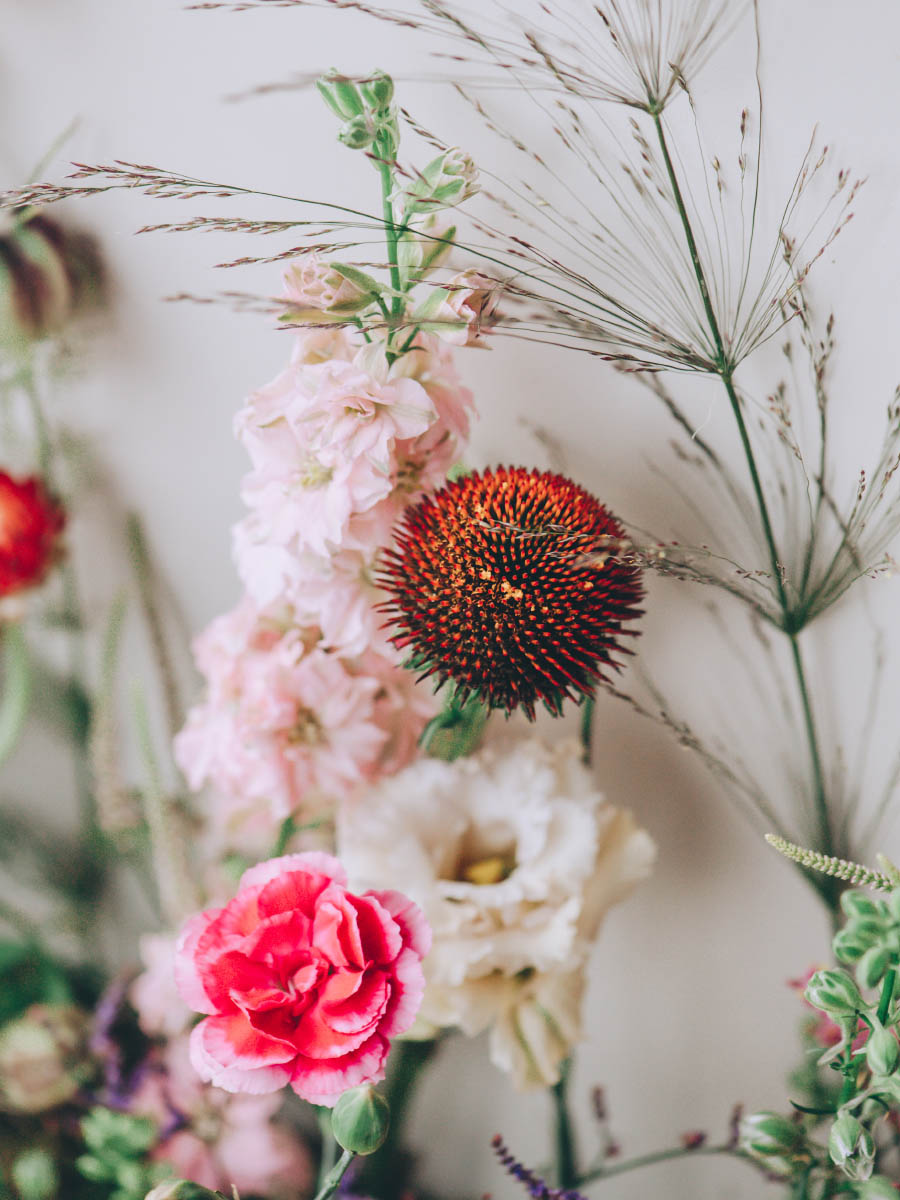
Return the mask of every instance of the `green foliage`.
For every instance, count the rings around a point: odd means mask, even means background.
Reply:
[[[145,1158],[157,1139],[157,1128],[151,1120],[118,1112],[102,1107],[94,1107],[83,1119],[81,1129],[87,1152],[77,1159],[76,1167],[87,1180],[110,1185],[109,1200],[143,1200],[147,1193],[170,1172],[165,1165],[148,1163]]]

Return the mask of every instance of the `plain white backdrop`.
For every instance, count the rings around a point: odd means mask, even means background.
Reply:
[[[593,1151],[588,1089],[604,1084],[616,1134],[628,1156],[674,1144],[684,1130],[705,1129],[720,1140],[732,1105],[783,1108],[802,1007],[784,982],[829,953],[827,925],[810,890],[765,847],[698,763],[661,731],[607,700],[597,710],[596,777],[612,802],[632,808],[660,844],[654,879],[610,917],[597,947],[573,1092],[585,1156]],[[353,13],[277,9],[241,14],[188,12],[169,0],[0,0],[0,180],[14,187],[74,116],[79,126],[47,175],[61,178],[67,160],[106,162],[121,158],[269,191],[374,205],[376,181],[367,165],[336,142],[334,121],[311,91],[286,91],[237,102],[226,98],[254,86],[336,66],[351,73],[377,65],[397,73],[404,103],[440,134],[497,164],[497,149],[444,85],[421,82],[433,65],[420,41]],[[239,589],[229,552],[229,528],[242,512],[237,488],[246,463],[231,434],[231,417],[247,392],[274,376],[289,351],[288,340],[264,318],[234,314],[226,307],[162,303],[172,292],[212,293],[231,286],[275,294],[278,267],[242,276],[213,270],[213,263],[270,247],[208,234],[132,236],[138,226],[192,212],[284,216],[284,205],[157,202],[123,192],[68,207],[67,216],[97,233],[110,269],[113,300],[106,327],[85,345],[73,376],[58,389],[57,412],[89,443],[118,502],[141,513],[155,554],[193,632],[235,602]],[[897,331],[900,318],[900,157],[896,129],[900,84],[900,9],[889,0],[761,0],[762,72],[769,132],[766,194],[781,196],[814,127],[867,182],[853,221],[815,272],[812,299],[839,318],[834,394],[848,479],[871,456],[900,368]],[[668,529],[673,501],[665,480],[652,469],[672,431],[646,391],[603,364],[571,354],[498,340],[493,351],[463,353],[459,368],[475,391],[480,418],[469,455],[474,465],[500,461],[546,465],[546,454],[528,425],[550,428],[571,474],[624,516],[647,528]],[[454,1038],[424,1085],[413,1127],[428,1184],[451,1195],[518,1194],[492,1162],[489,1138],[497,1130],[529,1161],[540,1161],[549,1150],[549,1104],[542,1094],[516,1095],[487,1061],[484,1045]],[[673,696],[721,715],[746,732],[745,754],[768,758],[779,735],[743,690],[740,667],[710,634],[705,594],[653,581],[639,651]],[[859,712],[873,642],[858,605],[849,604],[806,634],[827,738]],[[767,1186],[742,1164],[701,1159],[612,1181],[595,1189],[610,1200],[664,1195],[672,1200],[755,1197]],[[752,27],[745,22],[701,77],[699,91],[723,129],[734,129],[742,105],[753,102]],[[2,792],[67,820],[66,762],[33,737],[11,765]],[[121,572],[103,493],[90,498],[75,534],[94,565],[85,578],[88,608],[99,619]],[[710,384],[694,383],[690,401],[705,434],[733,451],[727,413]],[[893,639],[894,682],[900,654],[897,583],[865,584]],[[884,760],[900,729],[900,690],[886,689]],[[122,924],[110,937],[126,956],[133,932]],[[881,846],[898,850],[896,831]]]

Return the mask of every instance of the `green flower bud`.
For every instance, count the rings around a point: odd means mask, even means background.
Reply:
[[[340,141],[350,149],[364,149],[370,146],[374,140],[375,134],[375,129],[368,114],[362,114],[347,121],[342,127],[338,135]]]
[[[169,1180],[159,1185],[146,1195],[145,1200],[222,1200],[221,1193],[212,1191],[190,1181],[184,1180]]]
[[[365,102],[372,108],[381,109],[387,108],[391,103],[394,93],[394,86],[392,78],[381,70],[374,70],[366,80],[360,82],[359,89]]]
[[[739,1125],[738,1140],[740,1148],[750,1154],[766,1158],[790,1156],[801,1148],[803,1140],[802,1130],[797,1124],[778,1114],[772,1112],[762,1111],[743,1118]]]
[[[871,897],[868,893],[856,890],[843,892],[840,902],[842,909],[850,920],[861,919],[870,919],[883,920],[886,914],[884,905]]]
[[[900,922],[900,888],[892,891],[887,898],[886,905],[891,917],[896,921]]]
[[[854,982],[846,972],[835,970],[820,970],[815,973],[808,982],[805,992],[805,997],[812,1006],[833,1016],[851,1016],[865,1008],[862,998]]]
[[[317,88],[328,106],[339,119],[348,121],[364,112],[364,104],[357,85],[335,69],[332,69],[316,81]]]
[[[859,961],[871,944],[868,939],[861,939],[852,928],[848,927],[841,930],[834,936],[832,944],[833,951],[837,959],[841,962],[851,965]]]
[[[879,1076],[889,1076],[896,1070],[900,1053],[896,1037],[892,1031],[879,1026],[872,1031],[865,1045],[867,1064],[872,1073]]]
[[[11,1168],[12,1181],[21,1200],[52,1200],[57,1194],[59,1182],[54,1160],[46,1150],[39,1148],[30,1148],[16,1158]]]
[[[857,1180],[866,1180],[871,1176],[874,1164],[875,1148],[874,1141],[871,1135],[852,1114],[844,1112],[834,1121],[829,1134],[828,1147],[831,1160],[844,1171],[849,1178]]]
[[[367,1155],[376,1151],[384,1142],[388,1133],[390,1121],[390,1111],[386,1100],[369,1084],[344,1092],[334,1107],[331,1120],[333,1136],[341,1147],[360,1155]]]
[[[854,1194],[861,1200],[898,1200],[898,1193],[894,1184],[884,1176],[873,1176],[868,1180],[861,1183],[856,1187]]]
[[[872,946],[862,957],[856,967],[856,972],[860,985],[866,988],[873,988],[881,981],[890,963],[890,956],[887,950],[879,946]]]

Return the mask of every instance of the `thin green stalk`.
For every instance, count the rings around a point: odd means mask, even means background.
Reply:
[[[314,1200],[329,1200],[338,1189],[345,1173],[356,1156],[352,1151],[344,1150],[336,1165],[329,1171],[315,1196]]]
[[[669,182],[683,228],[708,324],[716,349],[716,371],[721,379],[727,393],[750,475],[782,614],[782,631],[790,638],[793,664],[802,705],[804,724],[813,776],[814,794],[822,851],[827,854],[834,854],[834,843],[819,745],[803,663],[798,641],[797,614],[792,610],[787,593],[777,546],[761,480],[738,396],[733,383],[733,365],[728,357],[711,298],[688,214],[668,147],[660,115],[654,111],[653,118]],[[817,889],[833,911],[837,903],[836,890],[831,886]]]
[[[568,1085],[571,1066],[571,1060],[567,1060],[563,1063],[559,1081],[550,1088],[553,1099],[555,1111],[555,1167],[556,1183],[558,1187],[567,1190],[577,1187],[579,1181],[575,1141],[568,1101]]]
[[[590,765],[592,758],[593,722],[595,707],[595,697],[588,696],[583,700],[580,722],[580,738],[582,746],[582,762],[586,765]]]
[[[382,187],[382,197],[383,217],[391,284],[394,293],[392,297],[390,314],[392,319],[398,318],[403,312],[403,301],[400,294],[402,289],[398,253],[398,245],[399,231],[395,223],[395,216],[391,196],[394,185],[393,171],[390,163],[382,157],[378,164]],[[392,326],[387,330],[386,355],[390,366],[398,356],[390,349],[394,330]],[[379,152],[383,151],[379,144]]]
[[[884,978],[877,1016],[879,1023],[883,1026],[887,1021],[894,990],[896,978],[896,970],[892,967],[886,974]]]
[[[650,1153],[608,1166],[604,1166],[588,1172],[576,1180],[577,1186],[623,1174],[633,1170],[680,1158],[728,1154],[740,1158],[744,1157],[730,1142],[711,1146],[688,1147],[680,1146]]]
[[[321,1155],[317,1183],[317,1188],[322,1189],[326,1184],[328,1177],[337,1164],[339,1146],[332,1133],[331,1120],[331,1109],[321,1108],[318,1112],[318,1121],[322,1139]]]
[[[3,694],[0,700],[0,764],[7,759],[17,745],[27,715],[31,691],[31,672],[27,644],[21,625],[17,622],[10,622],[2,627],[3,683]]]

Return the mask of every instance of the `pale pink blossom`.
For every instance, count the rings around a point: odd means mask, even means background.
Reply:
[[[140,936],[139,950],[144,969],[131,986],[129,998],[137,1013],[139,1026],[149,1036],[173,1037],[185,1031],[191,1021],[191,1014],[181,997],[175,984],[173,971],[176,934],[156,934],[148,933]]]
[[[452,277],[438,289],[437,295],[444,295],[433,314],[429,311],[430,320],[429,325],[441,339],[452,345],[461,346],[485,346],[484,332],[490,327],[502,288],[501,284],[475,270],[470,269]]]
[[[374,302],[373,293],[347,277],[329,263],[322,262],[314,251],[299,257],[290,264],[283,274],[283,294],[290,303],[287,319],[299,321],[345,321],[347,317],[362,310]]]
[[[407,1031],[414,1021],[424,988],[421,960],[430,948],[430,931],[418,907],[397,891],[348,892],[343,866],[330,855],[318,852],[288,855],[254,866],[242,876],[237,896],[224,907],[199,913],[186,923],[179,940],[175,971],[185,1003],[207,1016],[191,1033],[191,1062],[202,1078],[228,1091],[263,1094],[288,1086],[311,1103],[332,1106],[345,1089],[382,1079],[390,1039]]]
[[[267,803],[276,817],[283,817],[323,796],[339,798],[378,774],[381,755],[390,735],[379,724],[377,705],[382,682],[355,670],[354,665],[319,648],[319,630],[279,625],[264,613],[249,621],[253,607],[246,600],[231,614],[218,618],[197,643],[198,662],[208,679],[207,696],[191,713],[175,744],[176,757],[193,790],[208,782],[240,802]]]
[[[130,1105],[131,1112],[156,1119],[165,1135],[155,1148],[151,1158],[171,1165],[176,1175],[230,1195],[233,1184],[242,1194],[263,1193],[272,1200],[287,1199],[308,1193],[314,1177],[310,1155],[302,1141],[273,1120],[282,1103],[280,1096],[233,1095],[203,1083],[190,1063],[188,1036],[174,1040],[152,1062]]]

